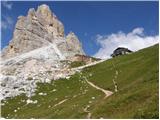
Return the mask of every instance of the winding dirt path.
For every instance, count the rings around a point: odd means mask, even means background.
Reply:
[[[67,100],[69,99],[65,99],[61,101],[54,105],[54,107],[59,105],[63,103]]]
[[[104,99],[105,98],[106,98],[114,93],[108,90],[106,90],[95,85],[91,82],[87,80],[86,81],[87,83],[96,89],[102,91],[105,95]]]

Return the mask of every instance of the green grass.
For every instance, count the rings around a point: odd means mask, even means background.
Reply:
[[[3,105],[1,109],[2,117],[9,118],[86,118],[87,114],[83,109],[89,104],[88,112],[89,110],[92,114],[91,118],[159,118],[159,114],[158,107],[159,105],[158,94],[159,96],[158,85],[159,70],[158,65],[158,45],[153,46],[128,55],[120,56],[114,58],[101,63],[91,67],[85,68],[81,73],[77,73],[69,79],[64,79],[53,81],[49,84],[39,83],[37,88],[36,95],[31,98],[33,100],[38,100],[38,104],[25,104],[27,103],[22,101],[29,99],[24,95],[18,96],[14,98],[7,99],[4,106]],[[84,75],[87,79],[92,82],[98,86],[108,90],[114,91],[114,85],[112,79],[114,78],[117,83],[118,87],[118,92],[109,97],[103,100],[104,94],[87,84],[83,78]],[[54,105],[63,100],[68,99],[63,103],[54,107]],[[41,92],[48,94],[45,96],[41,96],[37,94]],[[13,111],[19,107],[20,109],[16,112]],[[119,75],[115,78],[117,70]],[[96,99],[92,99],[93,96]],[[52,91],[56,89],[56,91]],[[4,101],[1,102],[4,103]]]
[[[71,62],[70,67],[73,68],[81,66],[87,64],[83,61],[73,61],[75,62]]]

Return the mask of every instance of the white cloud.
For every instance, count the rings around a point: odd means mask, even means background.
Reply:
[[[11,10],[13,5],[14,4],[7,2],[9,1],[4,1],[3,0],[2,5],[9,10]]]
[[[132,34],[139,34],[139,35],[143,34],[144,29],[142,28],[135,28],[132,32]]]
[[[110,56],[117,47],[125,47],[133,51],[136,51],[141,49],[144,48],[151,46],[159,42],[159,37],[158,35],[154,36],[148,36],[144,35],[144,29],[142,28],[134,28],[133,31],[127,34],[122,32],[114,33],[110,35],[106,35],[102,36],[103,35],[97,35],[96,40],[99,45],[100,45],[100,49],[98,51],[94,56],[99,58],[106,59],[110,58]]]
[[[11,28],[11,26],[12,26],[14,22],[12,18],[8,16],[3,16],[4,19],[1,21],[1,29],[3,30],[4,29],[5,30]]]

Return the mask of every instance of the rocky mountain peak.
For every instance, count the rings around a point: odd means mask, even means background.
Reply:
[[[56,80],[60,78],[64,78],[68,77],[77,71],[70,69],[70,64],[74,59],[77,54],[81,55],[80,58],[84,58],[84,52],[81,44],[78,38],[75,33],[71,32],[66,36],[64,33],[64,29],[63,25],[51,11],[47,5],[40,5],[36,11],[34,8],[29,9],[27,16],[19,16],[14,30],[13,37],[8,46],[1,52],[1,56],[3,60],[0,64],[1,68],[0,80],[4,85],[2,93],[0,96],[0,99],[3,99],[16,96],[22,93],[26,93],[26,96],[31,97],[34,93],[36,89],[36,83],[40,82],[44,83],[48,83],[52,80]]]
[[[70,55],[74,55],[78,53],[83,54],[84,54],[81,43],[79,41],[77,36],[72,32],[70,33],[65,37],[63,24],[57,18],[51,10],[46,4],[44,4],[39,6],[38,7],[36,11],[34,8],[29,9],[27,16],[19,16],[17,21],[13,35],[13,37],[9,44],[2,52],[2,58],[6,59],[29,52],[35,49],[50,45],[51,44],[55,44],[62,54]]]
[[[71,31],[71,33],[70,31],[66,37],[67,39],[65,40],[69,41],[67,40],[73,41],[73,40],[77,41],[78,39],[78,38],[75,34],[75,33]]]
[[[30,8],[28,11],[28,15],[35,16],[35,9],[34,8]]]
[[[37,11],[36,9],[36,12],[34,8],[30,8],[28,11],[28,16],[30,17],[31,16],[35,16],[42,17],[44,19],[48,18],[51,19],[56,18],[56,15],[53,13],[52,12],[50,8],[48,8],[50,7],[45,4],[42,5],[38,6]]]
[[[66,37],[67,44],[69,45],[68,48],[69,46],[69,50],[73,51],[77,54],[81,54],[81,55],[85,54],[82,48],[82,47],[81,43],[80,43],[78,38],[75,34],[74,32],[70,32]]]
[[[38,6],[38,8],[36,12],[38,15],[39,16],[40,16],[47,20],[52,20],[57,17],[52,13],[52,12],[49,7],[50,6],[48,6],[45,4]]]
[[[69,35],[72,36],[76,36],[74,32],[70,31],[68,35],[69,37]]]
[[[37,12],[40,13],[44,14],[45,15],[47,13],[52,14],[52,12],[49,7],[50,6],[45,5],[47,4],[43,4],[39,6],[38,7]]]

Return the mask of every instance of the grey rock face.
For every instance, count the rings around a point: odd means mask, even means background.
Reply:
[[[70,32],[66,37],[67,44],[68,46],[68,50],[71,51],[76,54],[81,54],[81,55],[85,54],[82,48],[82,46],[78,39],[78,37],[72,32]]]
[[[73,55],[75,51],[75,53],[77,53],[84,54],[84,53],[81,47],[82,47],[78,39],[74,34],[69,34],[65,39],[64,31],[64,27],[63,25],[58,19],[51,11],[49,7],[46,5],[40,5],[36,11],[33,8],[29,9],[27,16],[19,16],[15,28],[13,35],[13,37],[9,44],[2,52],[2,58],[6,59],[9,58],[28,52],[41,47],[46,46],[52,43],[58,44],[58,46],[62,53],[66,54],[68,52],[69,54],[67,55]],[[57,43],[56,42],[57,38],[58,39],[62,39]],[[75,43],[74,46],[73,48],[73,43]]]
[[[2,91],[0,95],[0,100],[16,96],[22,93],[27,93],[25,94],[29,97],[33,96],[36,89],[36,82],[49,82],[52,80],[56,80],[60,78],[67,78],[71,75],[75,73],[75,70],[71,70],[68,62],[70,62],[68,58],[72,58],[74,55],[79,54],[83,55],[85,54],[82,48],[82,46],[78,38],[74,33],[69,33],[66,37],[64,34],[64,29],[63,25],[51,11],[47,5],[40,5],[36,11],[33,8],[28,10],[28,16],[19,16],[15,28],[12,39],[7,47],[3,50],[1,54],[2,58],[0,65],[1,69],[0,80],[1,86],[0,90]]]

